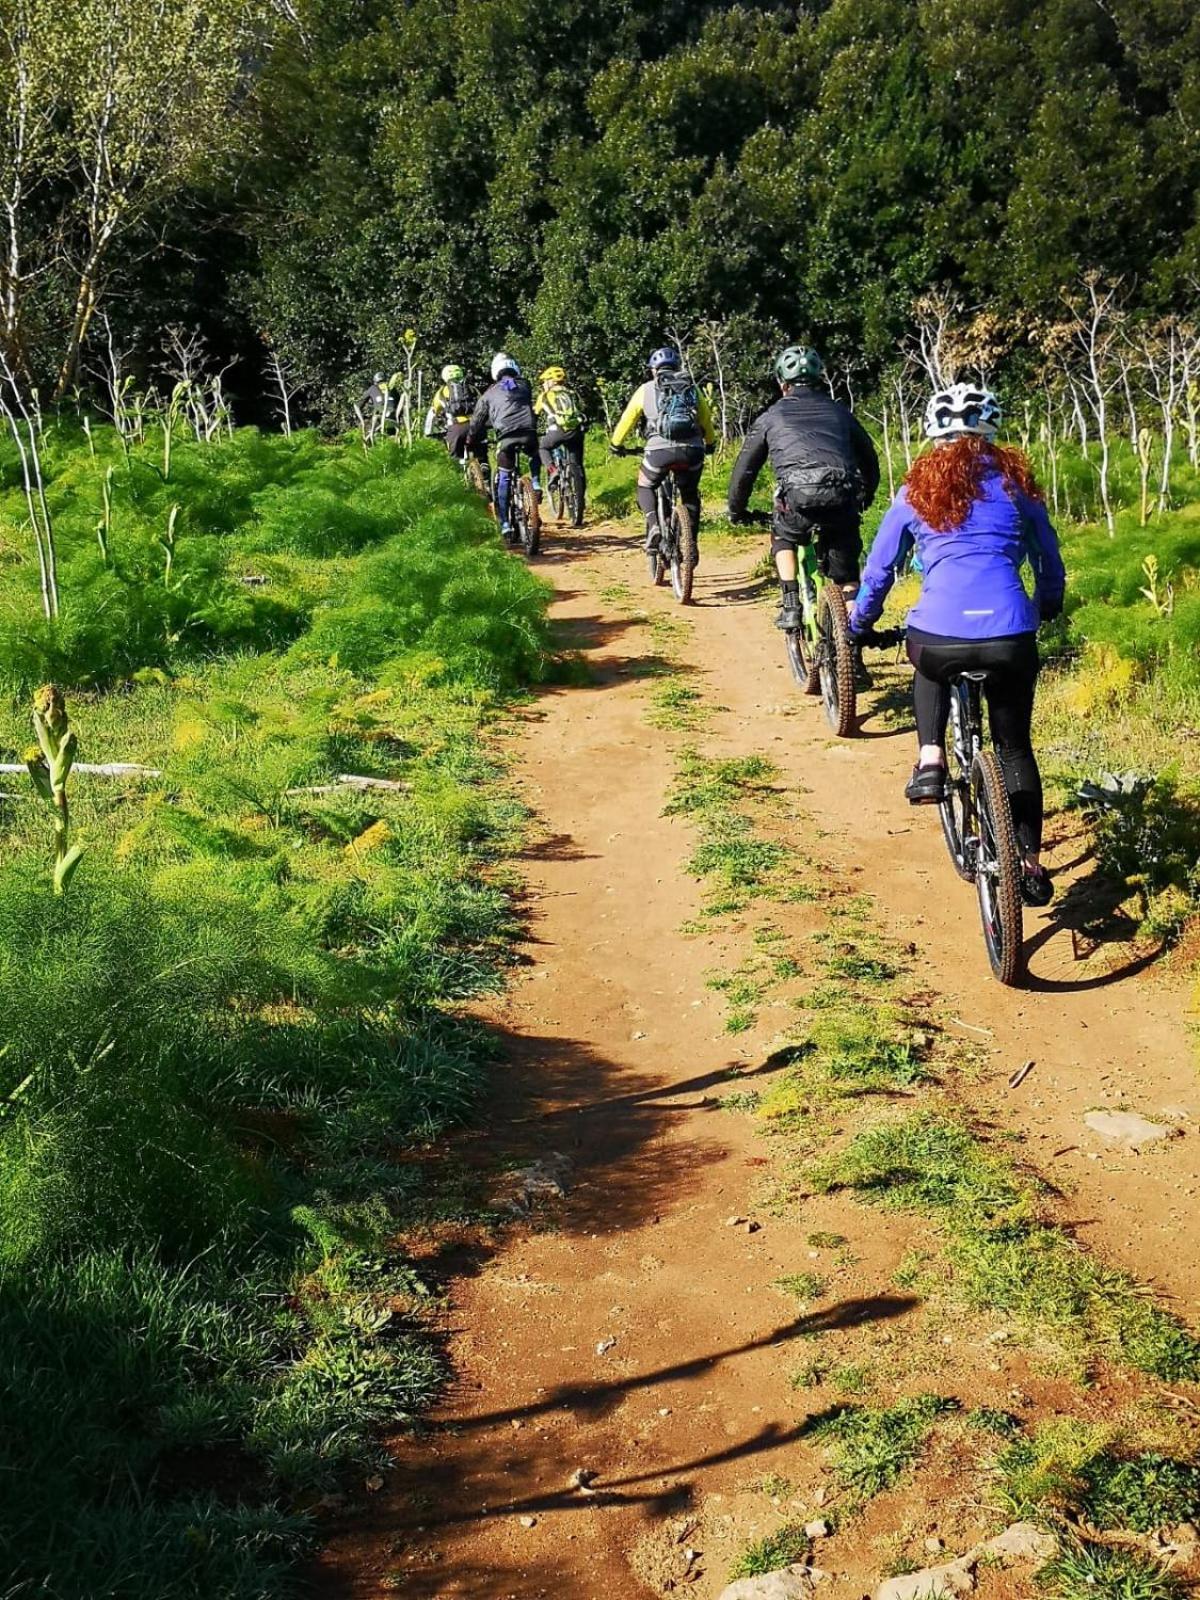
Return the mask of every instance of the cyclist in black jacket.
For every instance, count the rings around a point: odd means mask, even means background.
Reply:
[[[527,457],[535,496],[541,500],[539,447],[531,386],[522,376],[518,362],[506,353],[500,352],[494,357],[491,368],[492,383],[478,400],[467,433],[468,448],[485,441],[489,425],[497,438],[496,509],[503,534],[507,540],[513,537],[511,519],[511,491],[521,455]]]
[[[793,345],[781,353],[773,366],[782,396],[756,419],[746,437],[734,467],[728,493],[729,517],[735,523],[743,521],[754,484],[768,458],[776,479],[772,549],[781,586],[781,606],[776,625],[789,631],[801,625],[797,549],[815,537],[820,570],[851,599],[857,591],[861,550],[861,512],[874,498],[880,479],[879,462],[871,439],[849,409],[837,402],[820,386],[824,366],[816,350]]]

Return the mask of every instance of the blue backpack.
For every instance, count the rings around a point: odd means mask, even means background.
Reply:
[[[699,396],[694,380],[688,371],[660,371],[654,378],[657,417],[656,430],[663,438],[675,443],[696,439],[701,433],[699,413]]]

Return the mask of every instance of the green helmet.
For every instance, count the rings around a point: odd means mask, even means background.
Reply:
[[[776,358],[773,371],[779,383],[816,382],[822,377],[824,365],[818,352],[810,347],[794,345],[787,348]]]
[[[450,363],[443,367],[441,374],[442,381],[448,383],[462,381],[465,376],[464,370],[460,364]]]

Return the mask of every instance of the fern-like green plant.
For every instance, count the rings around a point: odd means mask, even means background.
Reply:
[[[67,783],[77,750],[77,738],[70,726],[63,695],[54,684],[41,686],[34,696],[32,717],[37,743],[26,755],[26,763],[38,795],[52,811],[54,826],[54,857],[53,882],[55,895],[64,894],[84,851],[82,845],[70,843],[70,817]]]

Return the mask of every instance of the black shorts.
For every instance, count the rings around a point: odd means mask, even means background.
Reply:
[[[677,476],[683,479],[694,477],[697,482],[703,469],[706,454],[704,444],[700,442],[658,445],[646,449],[641,465],[643,474],[651,487],[657,487],[669,472],[674,471]]]
[[[456,459],[461,460],[469,454],[481,461],[486,461],[487,457],[486,441],[480,439],[472,443],[469,439],[470,418],[462,421],[452,420],[446,428],[445,441],[448,452]]]
[[[783,499],[776,499],[772,524],[772,554],[815,543],[818,567],[829,580],[840,585],[858,583],[860,575],[859,567],[862,550],[860,513],[855,509],[805,512],[789,507]]]
[[[497,447],[497,467],[502,470],[511,471],[517,468],[520,456],[527,458],[531,472],[537,474],[540,464],[537,434],[531,433],[499,440]]]

